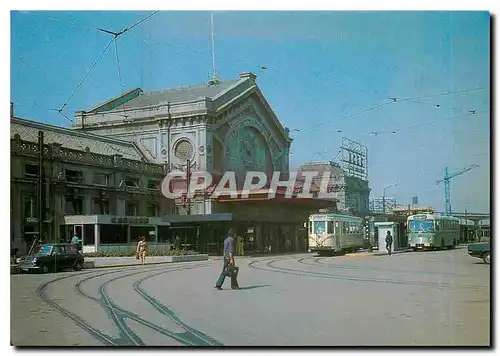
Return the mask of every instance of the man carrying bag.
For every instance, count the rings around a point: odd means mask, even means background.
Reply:
[[[218,290],[222,290],[222,286],[225,280],[225,277],[231,277],[231,289],[240,289],[238,285],[237,279],[239,268],[235,266],[234,257],[234,233],[231,228],[228,233],[228,237],[224,240],[223,261],[223,268],[221,273],[217,281],[215,286]]]

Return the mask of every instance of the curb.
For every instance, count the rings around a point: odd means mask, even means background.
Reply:
[[[413,250],[411,249],[408,250],[396,251],[394,251],[390,254],[393,255],[394,255],[406,253],[413,252]],[[389,254],[386,252],[380,252],[375,253],[372,253],[373,256],[386,256]]]
[[[84,268],[87,269],[95,269],[112,268],[127,267],[136,266],[157,265],[162,264],[183,263],[201,262],[206,261],[210,261],[208,260],[196,260],[192,261],[172,261],[152,262],[148,262],[143,264],[139,263],[133,264],[122,264],[108,265],[96,266],[89,268]]]
[[[147,262],[143,264],[135,260],[132,263],[130,260],[123,263],[113,263],[105,264],[105,261],[99,261],[104,263],[96,265],[95,260],[89,261],[85,261],[84,269],[108,268],[112,268],[127,267],[136,266],[155,265],[172,263],[191,262],[196,262],[209,261],[208,256],[198,255],[192,255],[188,256],[166,256],[171,257],[170,260],[166,260]],[[195,258],[191,259],[188,257],[195,257],[199,257],[198,256],[203,258]]]

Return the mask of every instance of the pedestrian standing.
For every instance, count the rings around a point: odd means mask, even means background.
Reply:
[[[234,255],[235,251],[234,232],[232,229],[229,229],[227,238],[224,240],[223,257],[223,268],[221,273],[219,277],[216,282],[215,288],[222,291],[222,286],[225,280],[225,278],[228,273],[228,267],[235,267]],[[239,289],[237,282],[237,267],[232,269],[236,271],[236,274],[231,279],[231,285],[232,289]]]
[[[388,255],[391,255],[392,244],[393,242],[393,238],[390,232],[391,231],[387,231],[386,237],[385,240],[386,244],[386,248],[388,252]]]
[[[147,243],[145,237],[146,236],[141,236],[137,245],[136,255],[136,259],[138,260],[140,259],[141,264],[144,264],[145,260],[147,247]]]

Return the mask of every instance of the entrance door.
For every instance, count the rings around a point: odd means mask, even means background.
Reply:
[[[343,230],[343,226],[341,226],[345,223],[343,222],[334,221],[332,225],[333,225],[334,243],[334,247],[335,251],[340,251],[341,249],[341,235]]]

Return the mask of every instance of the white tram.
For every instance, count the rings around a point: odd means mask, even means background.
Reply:
[[[363,222],[362,218],[349,215],[337,214],[314,214],[309,217],[309,243],[308,252],[317,252],[322,255],[344,252],[352,252],[361,249],[363,245]]]

